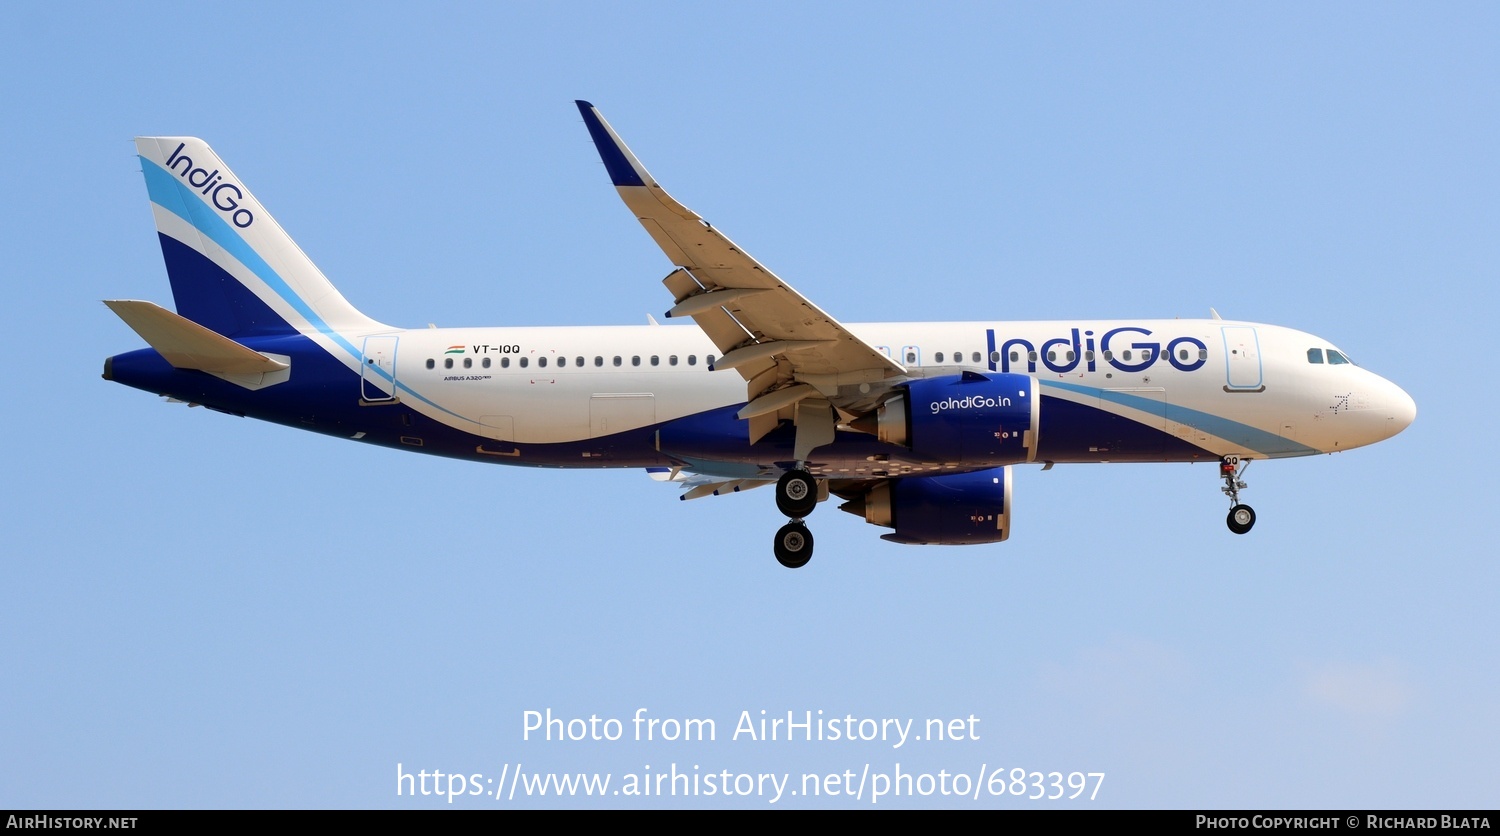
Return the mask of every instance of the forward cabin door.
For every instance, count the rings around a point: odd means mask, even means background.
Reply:
[[[1246,326],[1224,326],[1222,330],[1226,356],[1226,382],[1224,389],[1229,392],[1264,392],[1263,370],[1255,327]]]

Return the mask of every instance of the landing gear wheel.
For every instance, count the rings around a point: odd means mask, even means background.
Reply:
[[[1249,465],[1249,459],[1243,459],[1236,455],[1226,455],[1220,459],[1220,476],[1224,483],[1222,491],[1229,499],[1232,505],[1226,521],[1229,529],[1236,534],[1244,534],[1250,531],[1256,520],[1255,513],[1251,507],[1240,503],[1239,492],[1249,486],[1240,478]]]
[[[804,524],[798,521],[788,523],[780,528],[775,536],[774,549],[776,558],[782,566],[792,569],[800,568],[808,563],[812,556],[814,544],[813,536]]]
[[[1230,511],[1226,521],[1229,529],[1235,534],[1244,534],[1250,531],[1254,524],[1256,519],[1255,511],[1248,505],[1239,504],[1234,506]]]
[[[810,474],[802,470],[791,470],[782,475],[776,484],[776,501],[779,511],[785,516],[796,519],[804,518],[813,511],[818,502],[818,490],[816,482]]]

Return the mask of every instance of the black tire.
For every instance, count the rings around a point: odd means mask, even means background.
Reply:
[[[783,474],[778,481],[776,487],[776,501],[779,511],[787,517],[798,519],[805,517],[815,509],[818,499],[818,486],[812,476],[805,471],[793,470]]]
[[[809,562],[813,554],[814,542],[812,535],[805,525],[800,522],[790,522],[780,528],[776,534],[774,545],[774,551],[777,561],[783,566],[790,569],[800,568]]]
[[[1230,511],[1226,521],[1229,529],[1235,534],[1244,534],[1250,531],[1256,520],[1255,512],[1250,506],[1241,504],[1233,507]]]

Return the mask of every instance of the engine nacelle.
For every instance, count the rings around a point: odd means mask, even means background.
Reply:
[[[905,391],[886,400],[876,413],[876,433],[882,442],[906,446],[926,461],[999,465],[1033,461],[1039,435],[1040,401],[1035,378],[1021,374],[965,372],[961,375],[915,380],[905,386]]]
[[[883,535],[881,539],[906,544],[935,544],[958,545],[1001,542],[1010,535],[1011,468],[1001,467],[966,473],[893,479],[878,484],[863,495],[841,505],[839,509],[864,516],[867,522],[895,529],[894,533]]]

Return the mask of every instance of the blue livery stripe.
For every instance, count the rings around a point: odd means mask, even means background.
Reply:
[[[1198,428],[1204,432],[1243,446],[1249,450],[1267,455],[1308,455],[1322,452],[1271,432],[1215,415],[1168,402],[1165,405],[1165,415],[1168,420]],[[1041,381],[1043,387],[1053,388],[1099,398],[1103,401],[1154,414],[1163,406],[1161,402],[1128,393],[1055,381]]]
[[[177,309],[179,314],[218,333],[232,338],[298,334],[297,330],[281,316],[273,311],[261,298],[195,247],[164,233],[157,233]]]

